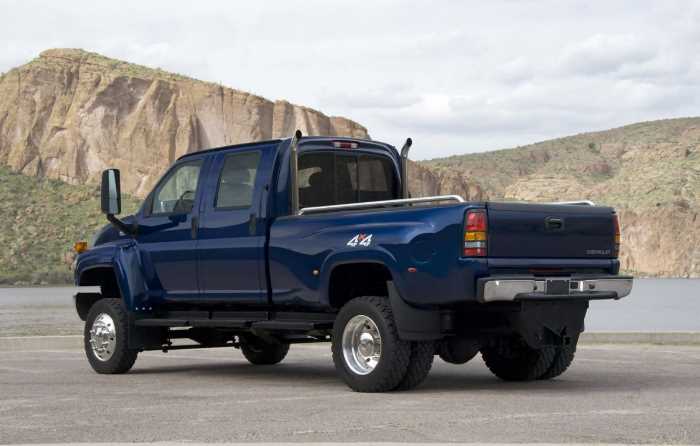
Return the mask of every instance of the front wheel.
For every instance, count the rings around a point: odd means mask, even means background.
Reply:
[[[360,297],[350,301],[340,310],[334,324],[332,346],[333,360],[337,371],[345,383],[352,389],[359,392],[381,392],[396,389],[402,382],[407,373],[412,353],[411,343],[399,339],[391,308],[387,299],[382,297]]]
[[[96,372],[102,374],[120,374],[129,371],[137,358],[138,350],[128,348],[128,316],[121,299],[105,298],[97,301],[90,309],[86,318],[84,333],[84,347],[89,363]]]

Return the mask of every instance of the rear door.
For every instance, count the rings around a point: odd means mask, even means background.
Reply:
[[[276,145],[244,149],[238,149],[218,154],[207,182],[205,198],[201,205],[201,216],[198,234],[198,265],[200,290],[202,303],[249,304],[267,304],[267,287],[264,272],[264,251],[266,232],[263,209],[264,202]]]
[[[612,208],[606,207],[578,205],[557,205],[514,203],[487,203],[488,221],[488,257],[518,258],[615,258],[615,228],[613,218],[614,213]]]

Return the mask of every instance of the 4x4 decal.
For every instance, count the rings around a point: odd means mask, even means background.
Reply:
[[[360,246],[368,247],[371,245],[373,234],[357,234],[346,243],[347,246],[353,247]]]

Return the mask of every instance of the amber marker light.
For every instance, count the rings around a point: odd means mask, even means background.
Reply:
[[[88,243],[85,241],[78,241],[74,243],[73,247],[74,251],[78,254],[80,254],[88,250]]]

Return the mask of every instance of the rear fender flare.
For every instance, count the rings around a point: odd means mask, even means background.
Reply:
[[[376,248],[370,250],[346,251],[338,252],[327,257],[324,261],[321,267],[321,279],[319,285],[321,306],[330,307],[330,298],[329,294],[330,286],[330,278],[334,269],[339,266],[349,264],[372,263],[382,265],[387,268],[394,282],[400,281],[400,273],[398,263],[393,255],[384,249]]]

